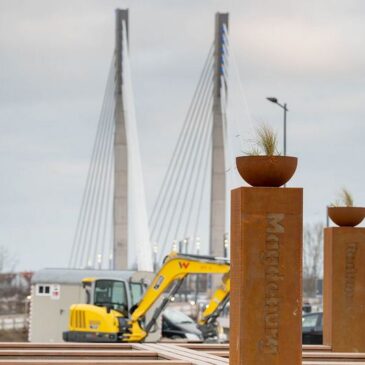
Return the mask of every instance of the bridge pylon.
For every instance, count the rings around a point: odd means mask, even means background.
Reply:
[[[211,255],[223,257],[225,253],[224,242],[226,231],[226,174],[224,144],[224,129],[222,103],[222,89],[225,85],[221,82],[224,80],[225,60],[225,50],[227,49],[225,43],[225,34],[228,29],[229,13],[216,13],[215,22],[214,59],[213,65],[214,69],[213,75],[214,79],[213,84],[213,119],[212,142],[211,200],[209,241],[210,245],[209,251]]]
[[[126,120],[125,107],[123,99],[123,64],[124,58],[123,49],[124,45],[123,42],[128,39],[129,17],[128,9],[116,9],[116,33],[115,56],[115,112],[114,116],[115,122],[114,145],[114,190],[113,213],[113,232],[114,236],[113,255],[113,268],[117,270],[124,270],[128,269],[128,149],[126,127]]]

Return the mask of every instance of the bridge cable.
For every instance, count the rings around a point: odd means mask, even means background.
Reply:
[[[109,165],[109,161],[112,160],[114,135],[115,125],[113,115],[114,108],[112,103],[112,107],[109,109],[107,118],[109,126],[108,137],[105,148],[105,158],[100,173],[100,179],[98,192],[99,198],[99,208],[94,211],[94,219],[92,227],[93,227],[94,246],[93,253],[91,257],[94,268],[96,263],[98,254],[97,249],[100,244],[99,240],[104,211],[104,207],[106,203],[107,199],[106,194],[108,190],[107,184],[108,178],[107,180],[108,174],[107,173]],[[113,102],[113,94],[111,99]],[[102,251],[100,254],[103,255]]]
[[[182,149],[185,142],[184,136],[189,130],[191,126],[192,122],[190,118],[191,113],[194,106],[194,102],[192,102],[189,107],[187,115],[183,124],[181,132],[180,132],[177,144],[176,144],[171,158],[162,184],[159,191],[157,198],[155,201],[150,219],[151,233],[151,237],[153,237],[158,223],[157,220],[161,215],[164,201],[163,196],[166,195],[166,190],[171,184],[171,180],[174,176],[171,174],[173,166],[176,165],[176,161],[179,157]],[[213,47],[211,47],[207,56],[203,70],[200,76],[199,81],[196,88],[194,92],[193,101],[196,100],[197,96],[200,91],[212,61],[212,55]]]
[[[172,213],[169,220],[165,234],[165,238],[161,241],[165,247],[168,241],[168,237],[171,231],[175,215],[179,209],[180,213],[175,228],[175,233],[174,237],[177,238],[177,235],[180,228],[181,221],[184,211],[184,204],[187,200],[191,178],[191,174],[194,170],[195,163],[197,159],[193,157],[196,149],[201,143],[201,139],[205,121],[203,118],[199,118],[206,108],[207,103],[201,105],[196,116],[200,122],[194,136],[190,140],[187,146],[187,153],[183,153],[184,159],[179,164],[178,177],[177,175],[176,181],[180,183],[175,185],[175,193],[176,199],[173,205],[170,201],[169,206],[173,207]],[[203,101],[210,93],[212,84],[208,85]],[[181,199],[183,206],[179,207]],[[163,255],[164,250],[161,250],[160,255]],[[193,161],[193,166],[190,165],[191,161]],[[187,173],[190,167],[190,174]],[[185,189],[185,194],[182,193]],[[184,189],[184,185],[187,187]]]
[[[212,123],[207,123],[207,126],[205,134],[204,141],[201,146],[202,146],[200,156],[199,163],[197,167],[197,171],[194,184],[193,192],[190,201],[189,207],[187,210],[188,214],[184,232],[184,237],[187,237],[191,219],[193,215],[188,213],[193,211],[194,204],[196,200],[195,199],[198,188],[200,181],[203,187],[208,180],[203,178],[208,176],[203,174],[204,168],[205,165],[203,163],[208,155],[212,146],[211,144],[212,128]],[[212,118],[212,109],[210,108],[205,118],[209,120]],[[194,240],[197,237],[194,229]],[[201,212],[198,208],[198,214]],[[203,192],[200,194],[203,196]],[[200,197],[200,195],[197,196]]]
[[[90,219],[94,204],[95,190],[97,183],[97,181],[100,175],[98,172],[100,168],[100,161],[102,157],[103,146],[105,145],[105,139],[106,137],[108,124],[106,122],[106,111],[110,102],[109,93],[113,73],[111,67],[111,72],[107,84],[104,97],[104,100],[99,119],[101,127],[97,132],[97,135],[95,141],[95,153],[92,157],[90,164],[92,171],[90,178],[88,181],[88,189],[86,190],[85,203],[83,207],[83,213],[82,220],[80,225],[78,241],[78,248],[79,254],[75,255],[79,268],[83,266],[83,260],[87,243],[87,237],[89,234]]]
[[[200,189],[198,196],[199,198],[197,206],[197,212],[195,220],[195,225],[193,230],[194,234],[194,237],[197,237],[197,234],[200,221],[201,213],[201,209],[203,201],[204,193],[204,189],[208,182],[203,180],[202,178]],[[203,166],[205,166],[204,171],[202,171],[202,175],[204,176],[208,176],[211,162],[212,147],[211,143],[206,150],[205,158]],[[211,127],[210,133],[212,133],[212,129],[213,125]],[[210,187],[211,189],[211,185],[210,183]]]
[[[102,226],[101,235],[101,240],[102,244],[101,248],[101,252],[104,253],[106,248],[107,237],[108,227],[109,229],[110,236],[109,238],[112,246],[108,248],[106,259],[107,263],[108,263],[107,267],[109,268],[110,258],[113,254],[113,229],[112,214],[113,192],[114,180],[113,182],[114,172],[114,155],[115,154],[111,153],[108,163],[108,168],[107,172],[108,178],[106,185],[107,185],[106,200],[107,200],[106,205],[104,217],[104,222],[100,225]]]
[[[212,100],[211,96],[212,90],[212,86],[208,91],[208,99],[200,113],[197,117],[203,121],[201,126],[201,130],[197,130],[195,134],[196,139],[199,134],[199,140],[195,144],[189,151],[191,159],[188,156],[187,161],[193,161],[190,167],[190,172],[188,177],[185,181],[186,181],[185,194],[180,195],[180,192],[177,197],[183,196],[182,203],[180,210],[179,219],[178,217],[177,222],[182,222],[183,215],[186,211],[185,209],[188,201],[188,197],[193,179],[196,168],[199,164],[198,161],[200,160],[199,156],[203,153],[201,152],[204,148],[204,143],[202,143],[206,138],[207,132],[211,123],[210,117],[208,119],[209,112],[212,106],[210,101]],[[176,225],[175,234],[174,236],[177,238],[180,225]],[[187,211],[188,215],[189,217],[189,211]],[[197,175],[196,171],[195,175]],[[183,237],[187,237],[186,235]]]
[[[76,267],[78,259],[81,246],[80,242],[85,226],[86,212],[87,214],[89,203],[89,199],[93,182],[95,178],[96,165],[95,161],[97,160],[100,153],[100,145],[102,141],[102,136],[104,132],[105,126],[103,112],[106,106],[107,100],[107,92],[109,88],[110,83],[113,78],[113,62],[109,69],[109,73],[103,101],[97,129],[96,136],[91,156],[87,177],[80,210],[76,226],[74,239],[69,260],[69,267]]]
[[[184,180],[180,176],[184,177],[189,166],[188,162],[192,160],[192,153],[195,149],[195,145],[197,142],[197,133],[195,133],[195,137],[190,135],[185,136],[184,151],[179,153],[180,162],[175,164],[175,170],[178,169],[178,173],[172,173],[171,176],[175,175],[175,182],[170,185],[174,187],[174,192],[179,191],[177,194],[177,202],[175,198],[175,204],[172,204],[173,195],[171,194],[168,200],[167,209],[165,212],[165,217],[161,222],[166,222],[166,215],[170,207],[174,208],[178,205],[179,201],[182,196],[182,188]],[[193,105],[193,109],[191,121],[196,121],[201,114],[202,106],[204,109],[205,102],[211,88],[212,78],[211,72],[212,68],[210,67],[207,71],[204,80],[205,83],[203,92],[199,92],[198,98],[192,102]],[[161,242],[165,246],[167,243],[167,239],[170,232],[172,222],[175,216],[176,208],[170,217],[170,222],[167,226],[167,230],[165,234],[165,239]],[[200,131],[201,119],[198,122],[196,130]],[[180,182],[180,187],[176,189],[178,182]],[[162,231],[160,228],[159,237],[161,237]],[[161,250],[160,255],[164,254]]]
[[[105,159],[105,155],[108,142],[108,134],[110,134],[110,124],[108,120],[108,106],[110,106],[112,99],[109,94],[110,92],[110,87],[107,94],[106,93],[107,101],[106,107],[103,113],[103,118],[105,126],[103,135],[101,136],[102,142],[100,145],[100,149],[99,153],[98,158],[95,163],[96,165],[96,176],[93,187],[90,197],[90,208],[88,211],[88,217],[86,222],[84,239],[82,246],[82,251],[85,259],[87,260],[86,265],[89,266],[90,264],[90,258],[91,246],[90,242],[92,239],[92,235],[94,231],[96,217],[96,213],[98,209],[98,205],[100,192],[101,176],[101,171],[102,171]],[[84,254],[87,249],[87,255]]]
[[[160,230],[158,236],[160,240],[162,231],[162,224],[164,224],[167,218],[167,214],[171,207],[174,208],[172,201],[174,197],[173,193],[177,191],[176,186],[181,179],[181,176],[186,168],[185,160],[191,159],[191,154],[188,153],[190,147],[193,140],[192,132],[195,130],[191,127],[187,135],[183,136],[184,140],[181,146],[182,151],[179,151],[178,159],[173,168],[171,175],[174,181],[169,184],[167,193],[171,190],[169,198],[165,197],[165,202],[167,207],[165,211],[165,217],[161,221],[161,225]],[[199,93],[196,102],[193,101],[192,113],[192,117],[189,122],[190,126],[197,125],[192,123],[196,121],[196,116],[199,112],[201,108],[206,94],[211,81],[210,73],[207,73],[207,77],[204,78],[203,92]],[[199,120],[198,123],[202,123]],[[175,172],[177,169],[177,173]]]

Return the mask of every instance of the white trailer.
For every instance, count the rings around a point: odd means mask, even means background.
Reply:
[[[79,303],[86,303],[85,293],[81,283],[83,279],[88,277],[97,278],[104,278],[122,280],[149,284],[153,273],[129,271],[95,270],[73,269],[42,269],[34,274],[32,279],[28,338],[30,342],[62,342],[62,332],[68,330],[69,308],[72,304]],[[126,285],[129,297],[132,297],[128,287]]]

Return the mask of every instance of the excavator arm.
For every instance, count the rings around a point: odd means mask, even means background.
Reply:
[[[217,325],[218,327],[217,319],[220,315],[224,309],[229,300],[230,292],[230,276],[228,271],[227,273],[223,275],[221,285],[217,288],[212,297],[208,305],[204,311],[198,323],[201,330],[205,338],[214,337],[217,335]]]
[[[216,319],[221,313],[224,309],[225,306],[229,300],[230,288],[230,277],[228,271],[222,278],[222,283],[217,289],[214,293],[208,305],[204,311],[200,320],[198,324],[203,325],[211,321]]]
[[[123,337],[123,341],[130,342],[135,342],[142,341],[147,335],[149,331],[155,323],[158,317],[170,300],[177,292],[186,276],[193,274],[228,274],[230,269],[229,261],[224,259],[220,259],[204,256],[184,255],[172,253],[166,257],[163,265],[141,300],[133,312],[131,317],[125,325],[125,331]],[[160,305],[155,311],[150,322],[143,326],[142,322],[147,312],[151,307],[161,296],[169,287],[170,290]]]

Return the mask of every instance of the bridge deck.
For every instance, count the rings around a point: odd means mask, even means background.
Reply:
[[[168,343],[116,344],[50,343],[0,343],[0,365],[9,364],[30,364],[61,365],[80,364],[103,365],[111,364],[152,365],[162,364],[177,365],[229,365],[229,346],[225,344]],[[331,348],[327,346],[303,346],[303,365],[365,365],[365,353],[337,353],[331,352]]]

